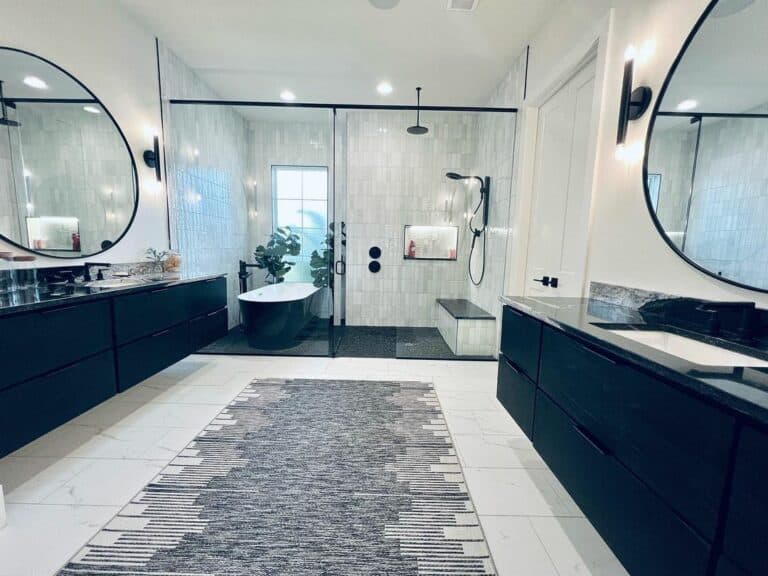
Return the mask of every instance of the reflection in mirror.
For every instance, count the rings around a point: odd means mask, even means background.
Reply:
[[[768,21],[768,0],[720,0],[715,2],[672,71],[660,100],[649,139],[645,182],[649,206],[663,235],[674,248],[697,267],[726,281],[762,290],[768,290],[768,134],[768,60],[765,55]]]
[[[132,159],[123,136],[110,116],[95,96],[67,74],[53,65],[30,54],[0,47],[0,72],[2,112],[0,119],[0,235],[17,245],[50,256],[75,258],[98,253],[115,243],[126,231],[133,217],[137,200],[136,175]]]
[[[458,226],[427,226],[405,225],[404,230],[404,259],[443,260],[457,260]]]

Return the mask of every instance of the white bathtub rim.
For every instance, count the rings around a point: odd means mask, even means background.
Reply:
[[[271,284],[238,295],[238,300],[242,302],[251,303],[284,303],[300,301],[309,298],[322,289],[315,286],[311,283],[287,283]]]

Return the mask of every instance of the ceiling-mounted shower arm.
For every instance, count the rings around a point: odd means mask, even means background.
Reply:
[[[407,132],[413,135],[423,135],[428,133],[428,128],[420,125],[420,93],[422,89],[421,87],[416,87],[417,95],[417,121],[416,125],[407,128]]]

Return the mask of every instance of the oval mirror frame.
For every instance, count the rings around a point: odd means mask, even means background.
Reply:
[[[124,230],[120,234],[108,247],[98,251],[74,256],[64,256],[37,250],[19,243],[9,238],[0,231],[0,239],[14,247],[29,253],[49,258],[64,260],[75,260],[92,257],[110,250],[122,240],[133,225],[139,205],[140,194],[138,173],[136,161],[125,134],[110,111],[98,97],[81,81],[65,69],[48,59],[29,51],[13,47],[0,45],[0,50],[12,52],[33,58],[48,65],[70,78],[76,85],[89,94],[105,113],[118,133],[125,147],[126,152],[130,160],[134,192],[133,208]]]
[[[660,109],[672,80],[689,48],[703,25],[718,4],[719,0],[711,0],[686,38],[670,69],[667,74],[654,103],[647,131],[642,167],[642,181],[646,206],[650,215],[651,219],[659,234],[668,246],[680,258],[697,270],[717,280],[733,286],[762,293],[768,293],[768,287],[762,288],[743,283],[720,275],[706,268],[683,253],[675,244],[667,233],[658,217],[654,208],[648,183],[648,166],[654,130]]]

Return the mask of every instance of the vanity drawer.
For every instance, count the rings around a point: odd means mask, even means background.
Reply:
[[[498,363],[497,392],[497,398],[518,425],[528,437],[532,438],[536,388],[535,384],[501,353]]]
[[[570,419],[555,403],[539,390],[537,394],[533,439],[537,450],[629,572],[636,575],[673,576],[702,576],[706,573],[711,547],[680,519],[668,506],[593,439],[590,433]]]
[[[0,319],[0,364],[3,376],[0,382],[0,389],[42,374],[107,349],[112,346],[112,330],[110,304],[108,300],[59,307],[36,312],[23,313]]]
[[[192,283],[187,285],[187,310],[188,318],[194,318],[221,309],[227,305],[227,293],[226,278],[214,278]]]
[[[545,327],[542,342],[542,365],[539,386],[577,422],[593,432],[596,437],[621,462],[673,507],[708,540],[714,540],[736,422],[733,417],[677,389],[673,385],[620,362],[558,331]]]
[[[123,391],[166,368],[188,355],[189,351],[189,323],[185,322],[176,326],[127,344],[117,349],[117,359],[118,389]]]
[[[227,334],[228,328],[228,310],[226,307],[221,309],[193,319],[190,322],[190,352],[193,353]]]
[[[128,295],[115,297],[114,304],[115,340],[118,345],[155,333],[175,325],[188,319],[187,306],[187,285],[159,288]]]
[[[752,574],[768,574],[768,517],[766,513],[768,506],[768,434],[751,426],[745,426],[742,430],[736,453],[735,468],[728,514],[725,527],[724,552],[728,557]]]
[[[542,326],[541,322],[509,306],[504,306],[503,311],[501,342],[501,352],[513,363],[535,382],[538,380],[538,376]]]
[[[48,374],[0,391],[0,458],[116,394],[115,372],[112,351],[109,350]]]

